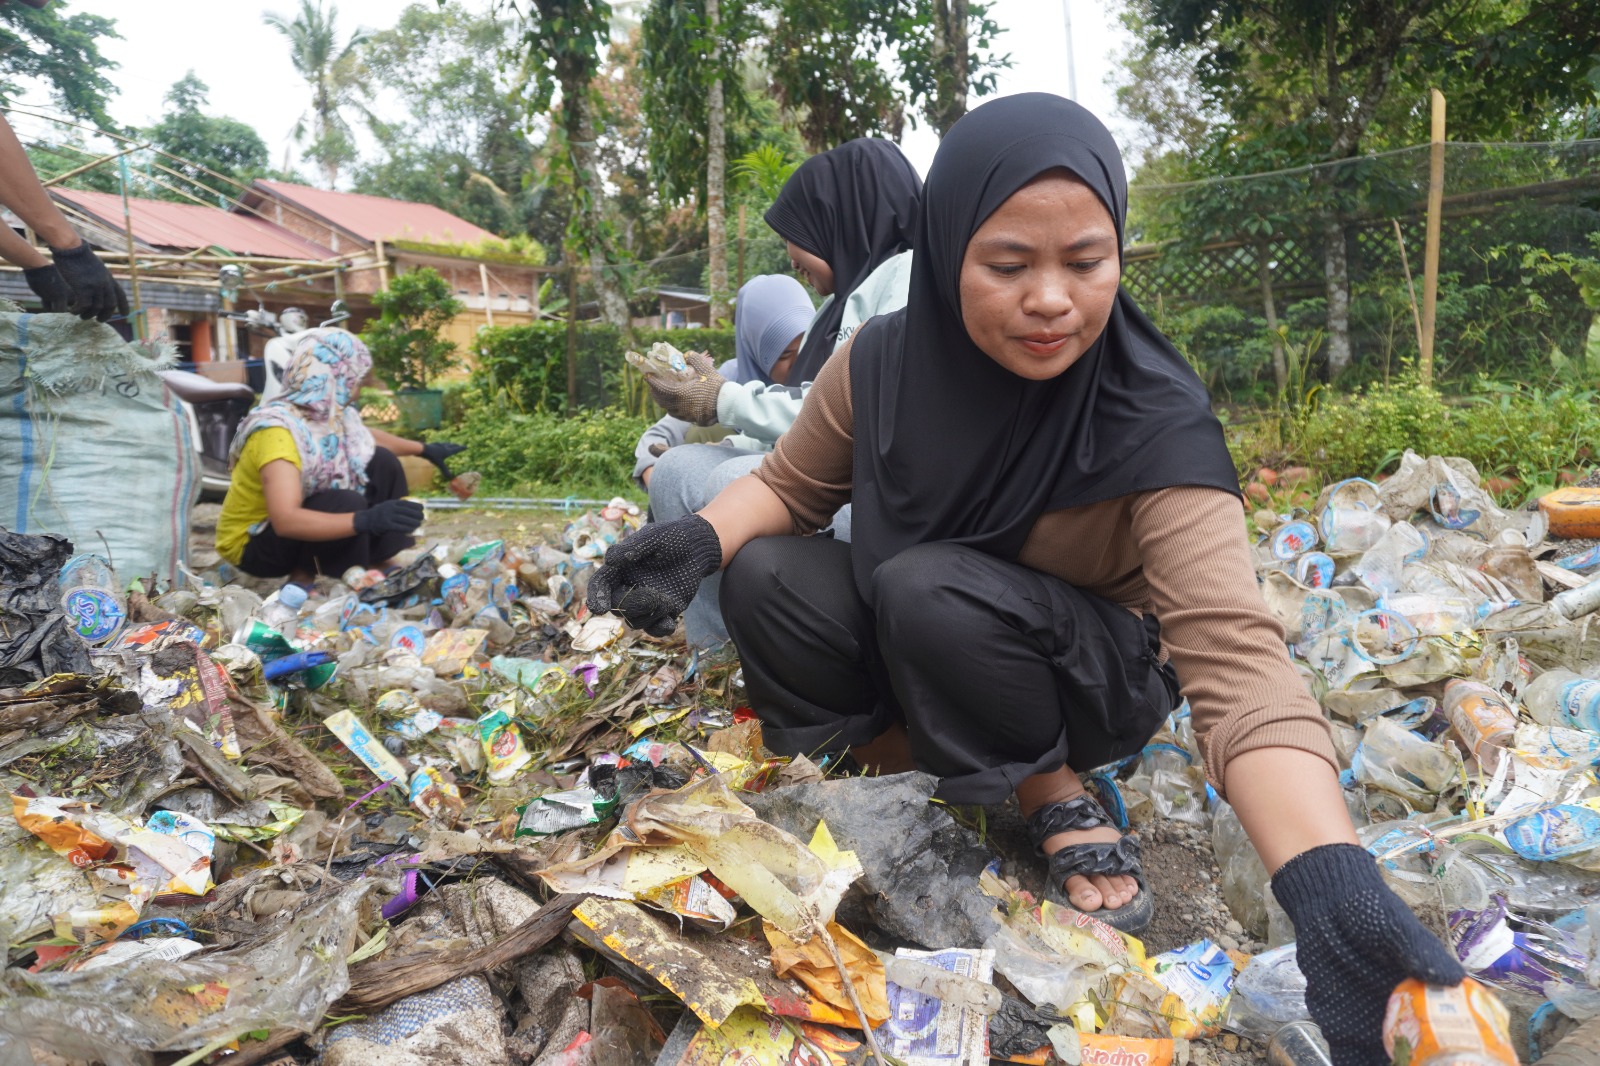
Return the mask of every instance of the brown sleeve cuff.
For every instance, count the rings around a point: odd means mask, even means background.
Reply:
[[[1262,748],[1275,747],[1296,749],[1321,758],[1328,762],[1337,776],[1340,770],[1328,723],[1308,700],[1304,708],[1293,710],[1268,706],[1240,709],[1230,713],[1199,740],[1208,780],[1219,793],[1226,798],[1226,772],[1229,761],[1245,752]]]

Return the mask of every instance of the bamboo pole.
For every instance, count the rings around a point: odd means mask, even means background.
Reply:
[[[138,337],[142,340],[149,340],[147,323],[142,302],[139,277],[135,256],[135,247],[128,196],[129,168],[125,155],[118,158],[121,182],[121,195],[123,211],[124,231],[128,253],[132,307],[129,317],[134,319],[133,326]]]
[[[389,265],[385,242],[380,239],[375,242],[377,261],[377,268],[379,272],[380,289],[387,290],[389,286]]]
[[[1402,230],[1398,219],[1392,219],[1393,226],[1406,285],[1420,352],[1423,342],[1424,332],[1413,277],[1409,267],[1407,252]]]
[[[485,304],[484,308],[487,326],[492,328],[494,324],[494,314],[492,304],[493,299],[490,287],[489,274],[486,266],[481,260],[478,264],[481,284],[484,296]]]
[[[133,152],[149,147],[148,143],[135,145],[120,152],[102,156],[54,177],[41,183],[42,187],[47,189],[80,174],[96,168],[106,163],[117,160]]]
[[[1431,93],[1431,133],[1430,172],[1424,270],[1424,285],[1422,311],[1422,329],[1419,371],[1423,384],[1431,386],[1433,379],[1437,294],[1444,182],[1446,119],[1446,102],[1442,93],[1435,89]]]
[[[1255,245],[1258,276],[1265,317],[1272,339],[1272,354],[1275,382],[1281,396],[1286,390],[1288,381],[1286,355],[1283,336],[1280,332],[1271,277],[1268,243],[1264,240]]]
[[[568,295],[566,343],[566,377],[567,395],[566,412],[569,416],[574,413],[577,405],[577,327],[578,293],[577,272],[575,266],[568,266]]]

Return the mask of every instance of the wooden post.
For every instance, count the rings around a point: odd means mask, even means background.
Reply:
[[[574,413],[577,405],[577,326],[578,294],[577,271],[575,266],[568,266],[568,316],[566,340],[566,379],[567,391],[566,412],[569,416]]]
[[[379,272],[379,288],[385,290],[389,288],[389,277],[386,247],[384,241],[380,239],[375,242],[375,248],[377,260],[377,268]]]
[[[481,262],[478,264],[480,275],[480,281],[484,295],[486,323],[491,329],[494,325],[494,320],[488,272],[485,264]]]
[[[1431,154],[1424,269],[1424,282],[1419,370],[1423,384],[1431,386],[1433,379],[1436,314],[1444,175],[1446,123],[1446,104],[1444,96],[1436,89],[1431,91]]]
[[[1288,382],[1286,356],[1283,339],[1280,333],[1270,272],[1268,245],[1266,241],[1261,241],[1255,247],[1259,281],[1266,320],[1272,336],[1273,365],[1276,385],[1280,396],[1286,390]]]
[[[738,288],[742,288],[746,280],[746,232],[747,204],[740,203],[738,213],[737,275],[738,279]]]
[[[137,337],[142,340],[150,340],[147,318],[144,312],[131,218],[128,191],[130,177],[126,154],[118,157],[120,176],[121,195],[124,218],[124,233],[127,251],[131,293],[131,311],[128,317],[133,319],[132,325]]]

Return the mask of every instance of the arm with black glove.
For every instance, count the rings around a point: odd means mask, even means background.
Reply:
[[[690,352],[685,354],[685,359],[695,375],[684,380],[648,375],[645,380],[655,402],[671,415],[695,425],[709,426],[718,422],[717,403],[720,392],[727,381],[717,370],[710,357],[704,353]]]
[[[55,266],[72,293],[72,299],[67,310],[85,320],[95,319],[104,322],[118,316],[126,316],[129,311],[129,303],[124,291],[88,243],[84,242],[72,248],[64,249],[52,248]]]
[[[1272,877],[1272,890],[1295,926],[1297,963],[1306,980],[1306,1004],[1329,1044],[1333,1066],[1383,1066],[1389,1061],[1381,1043],[1381,1028],[1389,997],[1398,983],[1412,977],[1433,985],[1454,986],[1467,975],[1452,951],[1428,930],[1384,882],[1372,855],[1358,845],[1339,843],[1313,847],[1284,863]]]
[[[603,563],[590,580],[586,601],[594,613],[617,613],[630,626],[655,636],[669,636],[703,580],[721,568],[723,547],[715,528],[697,513],[671,522],[647,525],[607,549]]]
[[[413,500],[399,499],[380,502],[362,511],[353,512],[353,528],[357,534],[412,533],[423,523],[425,513],[423,505]]]
[[[447,482],[455,476],[448,467],[447,460],[453,456],[465,450],[466,446],[455,443],[443,441],[433,441],[423,445],[420,455],[435,466]]]

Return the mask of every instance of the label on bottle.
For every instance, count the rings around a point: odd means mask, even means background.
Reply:
[[[75,633],[87,643],[97,644],[106,640],[119,630],[125,619],[125,612],[113,594],[105,590],[90,588],[80,588],[68,593],[63,599],[63,607],[70,625]]]
[[[1580,679],[1566,683],[1561,689],[1559,708],[1567,724],[1579,729],[1600,733],[1600,681]]]

